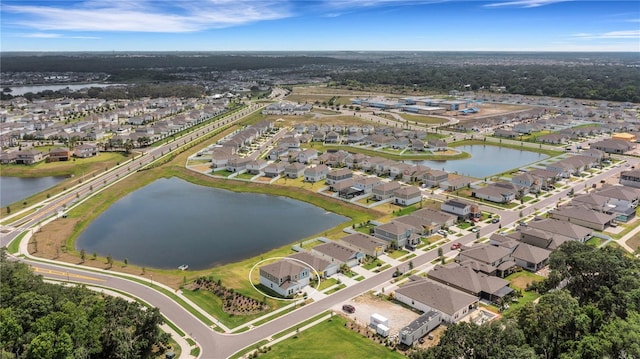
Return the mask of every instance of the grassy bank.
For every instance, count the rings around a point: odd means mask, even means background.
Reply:
[[[550,157],[554,157],[560,155],[564,153],[563,151],[558,151],[550,150],[542,148],[537,148],[529,146],[519,145],[504,143],[499,143],[480,140],[463,140],[461,141],[452,142],[448,145],[451,147],[458,147],[468,145],[483,145],[500,147],[509,148],[517,150],[527,151],[531,152],[544,154]]]

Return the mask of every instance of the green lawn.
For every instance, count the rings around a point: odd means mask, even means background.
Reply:
[[[243,179],[247,179],[249,180],[256,176],[256,175],[244,172],[246,173],[237,174],[236,178]]]
[[[202,290],[193,291],[184,289],[183,292],[184,296],[191,300],[195,304],[217,319],[228,327],[233,328],[268,313],[269,312],[263,312],[251,315],[230,315],[222,310],[222,300],[211,292],[210,291]]]
[[[585,244],[596,247],[599,247],[605,240],[601,238],[595,237],[593,237],[588,240],[587,240]]]
[[[336,284],[337,284],[337,280],[334,278],[327,278],[322,280],[318,289],[320,291],[322,291]]]
[[[409,253],[408,251],[404,250],[395,250],[392,252],[386,254],[391,258],[396,259],[405,255]]]
[[[375,258],[375,259],[364,265],[363,266],[364,269],[371,270],[376,267],[381,266],[385,263],[381,260],[377,258]]]
[[[329,295],[340,290],[347,287],[346,286],[345,284],[341,284],[325,292],[325,294]]]
[[[263,358],[285,358],[289,359],[302,358],[342,359],[379,358],[405,358],[404,356],[372,341],[345,327],[346,320],[338,315],[333,317],[313,327],[303,331],[288,339],[273,346],[269,352],[258,357]]]

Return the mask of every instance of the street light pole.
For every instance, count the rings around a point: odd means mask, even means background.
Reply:
[[[150,278],[151,282],[151,286],[153,286],[153,276],[151,273]]]

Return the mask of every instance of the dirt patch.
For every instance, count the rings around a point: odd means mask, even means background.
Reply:
[[[341,313],[360,324],[364,326],[369,326],[371,315],[375,313],[379,314],[389,320],[389,328],[390,336],[398,334],[401,329],[419,317],[420,314],[412,310],[406,308],[400,305],[377,297],[372,294],[368,293],[355,298],[348,302],[340,304],[334,308],[334,311]],[[356,312],[352,314],[348,314],[342,311],[342,304],[351,304],[356,308]]]

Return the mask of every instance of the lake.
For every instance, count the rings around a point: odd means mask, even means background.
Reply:
[[[550,157],[546,155],[534,152],[489,145],[466,145],[454,148],[471,154],[471,158],[460,160],[438,161],[404,161],[415,164],[419,164],[433,168],[459,174],[477,178],[484,178],[513,169],[519,168],[534,162],[540,161]]]
[[[48,90],[56,91],[68,88],[73,91],[79,90],[84,88],[97,87],[104,87],[116,85],[117,84],[91,83],[86,84],[70,84],[48,85],[17,86],[10,86],[11,90],[12,90],[9,94],[13,96],[20,96],[25,94],[29,92],[36,93]]]
[[[5,206],[22,200],[30,196],[41,192],[54,186],[67,178],[62,176],[50,177],[28,178],[12,177],[2,176],[0,179],[0,206],[4,207]]]
[[[239,193],[192,184],[177,178],[158,180],[120,199],[106,210],[82,232],[76,243],[77,250],[84,249],[89,258],[94,251],[103,256],[111,255],[114,259],[121,260],[127,258],[129,263],[141,266],[172,269],[184,264],[195,270],[236,262],[297,241],[336,226],[348,219],[307,203],[283,197],[249,193]]]

